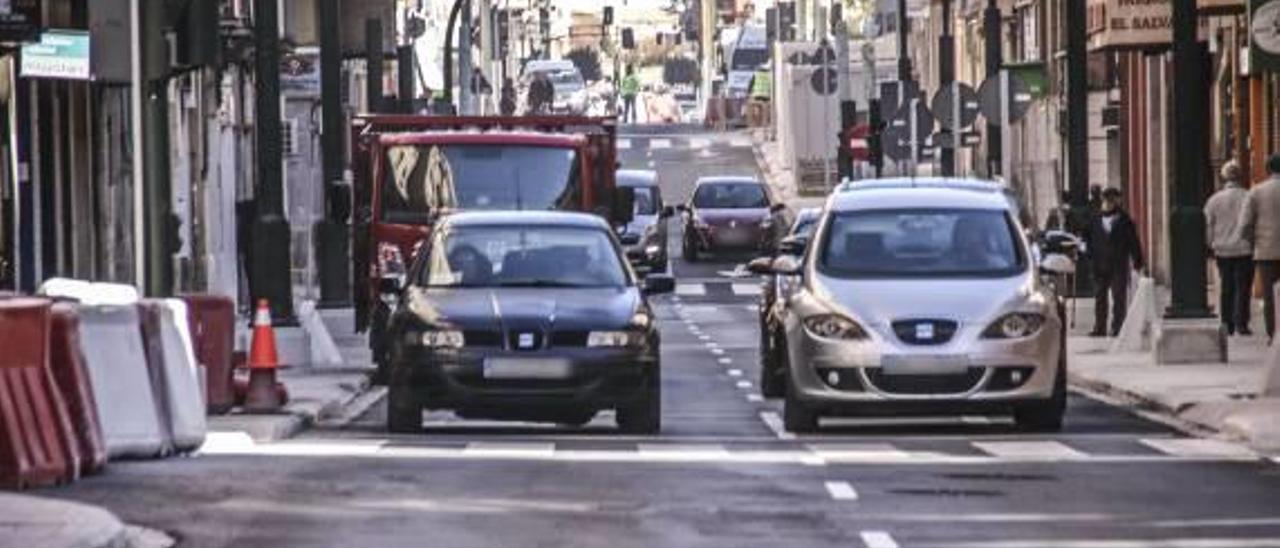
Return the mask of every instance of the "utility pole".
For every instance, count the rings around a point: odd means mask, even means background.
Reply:
[[[366,21],[365,37],[366,75],[366,96],[367,109],[369,113],[380,113],[385,112],[383,86],[383,64],[384,58],[381,20],[369,17]]]
[[[250,287],[253,300],[268,299],[274,321],[287,325],[294,323],[291,277],[290,228],[283,211],[283,193],[280,74],[280,32],[277,0],[254,0],[254,37],[256,89],[255,98],[256,129],[255,156],[257,185],[255,190],[256,214],[251,230]]]
[[[902,82],[906,82],[912,79],[912,64],[909,55],[909,36],[909,18],[907,10],[907,0],[898,0],[897,8],[898,30],[898,79]],[[904,100],[900,96],[899,100]]]
[[[985,47],[985,65],[987,78],[999,78],[1003,67],[1003,55],[1001,37],[1001,13],[997,0],[989,0],[983,14],[983,24]],[[1002,165],[1004,120],[987,120],[986,142],[987,146],[987,173],[992,176],[999,174],[1009,179],[1011,174],[1003,173]]]
[[[1066,29],[1066,65],[1067,153],[1068,195],[1072,210],[1079,212],[1086,208],[1089,183],[1088,161],[1087,90],[1087,47],[1086,6],[1084,1],[1068,0],[1062,2]]]
[[[458,29],[458,82],[460,103],[458,112],[463,115],[474,115],[474,107],[472,103],[472,91],[471,86],[473,79],[472,46],[471,31],[472,27],[471,22],[472,13],[471,6],[471,0],[462,0]]]
[[[397,71],[397,92],[400,103],[397,107],[397,111],[407,114],[412,114],[415,110],[414,103],[415,93],[414,70],[414,52],[412,44],[401,44],[396,48]]]
[[[1166,312],[1167,318],[1208,318],[1212,316],[1207,300],[1207,280],[1203,252],[1206,247],[1205,220],[1202,208],[1205,200],[1204,181],[1210,177],[1206,160],[1208,153],[1206,119],[1207,100],[1204,93],[1207,77],[1202,48],[1197,38],[1198,20],[1196,0],[1172,0],[1173,49],[1173,119],[1177,121],[1177,128],[1173,133],[1173,205],[1170,225],[1170,241],[1178,244],[1170,246],[1172,304]]]
[[[939,80],[940,90],[952,86],[955,80],[955,64],[954,37],[952,33],[952,0],[942,0],[942,7],[941,30],[938,40],[939,68]],[[958,113],[954,113],[955,122],[949,127],[942,127],[941,132],[951,134],[952,147],[941,147],[940,154],[941,174],[946,177],[956,176],[956,151],[960,145]],[[954,96],[958,97],[958,90],[954,90]]]
[[[166,15],[162,5],[144,0],[133,0],[131,4],[132,38],[132,137],[133,153],[135,278],[138,289],[147,296],[158,297],[171,296],[173,289],[173,269],[171,253],[174,249],[176,224],[172,220],[169,164],[168,160],[167,47],[162,33]]]
[[[330,308],[348,306],[351,296],[348,217],[350,207],[343,181],[344,157],[344,117],[341,98],[342,68],[342,47],[340,35],[340,0],[316,0],[320,47],[321,95],[321,136],[323,188],[325,208],[324,217],[316,224],[314,237],[320,288],[320,306]]]
[[[700,0],[700,51],[702,74],[702,88],[703,104],[710,108],[713,91],[713,81],[716,74],[715,57],[715,33],[717,26],[716,0]],[[724,123],[724,119],[720,119],[720,123]]]

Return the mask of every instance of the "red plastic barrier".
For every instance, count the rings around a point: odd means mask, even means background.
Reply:
[[[236,405],[233,381],[233,364],[235,317],[234,302],[230,298],[210,295],[188,295],[181,298],[188,304],[190,334],[197,360],[205,370],[205,387],[207,411],[211,414],[222,414],[230,411]]]
[[[74,479],[78,464],[73,446],[73,435],[64,404],[47,366],[50,335],[50,302],[42,299],[15,298],[0,300],[0,348],[5,349],[0,355],[0,486],[19,488],[63,483]]]
[[[107,450],[82,349],[78,308],[71,303],[57,303],[52,306],[52,328],[49,354],[50,364],[54,380],[66,405],[74,435],[81,475],[95,472],[104,467],[107,461]]]

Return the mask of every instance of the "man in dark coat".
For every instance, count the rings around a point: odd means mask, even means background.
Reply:
[[[1111,312],[1110,336],[1116,336],[1124,323],[1128,305],[1128,291],[1132,270],[1142,271],[1145,265],[1136,226],[1129,214],[1121,206],[1121,191],[1116,188],[1107,188],[1103,193],[1099,213],[1090,220],[1084,235],[1088,254],[1091,259],[1095,285],[1095,326],[1090,336],[1103,337],[1107,335],[1108,310]]]

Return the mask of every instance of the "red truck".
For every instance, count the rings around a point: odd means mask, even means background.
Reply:
[[[440,216],[458,210],[560,210],[594,212],[621,226],[629,222],[633,214],[634,194],[615,185],[617,132],[615,119],[565,116],[482,117],[460,116],[377,115],[356,117],[352,124],[354,217],[353,222],[354,296],[357,331],[370,330],[370,346],[381,371],[383,347],[381,336],[390,307],[382,299],[391,296],[394,276],[401,273]]]

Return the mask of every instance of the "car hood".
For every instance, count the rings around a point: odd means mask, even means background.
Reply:
[[[836,303],[850,313],[860,322],[878,325],[888,325],[894,321],[913,319],[946,319],[962,323],[989,322],[1002,314],[1016,309],[1025,310],[1028,300],[1037,298],[1036,290],[1026,275],[1011,278],[948,280],[942,279],[898,280],[849,280],[820,277],[814,293],[825,300]]]
[[[697,217],[704,222],[712,226],[725,225],[733,221],[739,224],[759,224],[768,216],[769,212],[767,208],[735,208],[731,209],[697,209]]]
[[[415,288],[409,291],[407,304],[410,312],[428,325],[448,326],[460,329],[493,330],[522,329],[567,330],[615,329],[626,327],[640,304],[639,291],[633,288]]]

